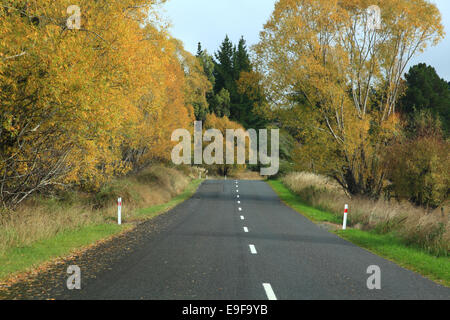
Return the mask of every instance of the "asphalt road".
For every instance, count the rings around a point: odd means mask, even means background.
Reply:
[[[315,299],[450,299],[450,290],[352,244],[321,228],[283,204],[269,186],[263,181],[209,181],[204,182],[194,196],[168,213],[157,218],[151,230],[145,229],[139,239],[126,242],[127,250],[117,258],[108,260],[106,268],[97,268],[91,263],[81,263],[82,281],[82,290],[47,291],[52,298],[77,299],[152,299],[259,300],[276,299],[280,300]],[[381,271],[381,290],[369,290],[366,285],[368,277],[367,268],[372,265],[379,266]],[[109,252],[97,252],[98,257],[107,257]],[[68,277],[63,271],[60,277]],[[69,264],[77,264],[76,259]],[[83,274],[92,274],[89,278]]]

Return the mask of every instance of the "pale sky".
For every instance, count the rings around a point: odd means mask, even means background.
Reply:
[[[259,41],[259,32],[263,29],[263,25],[269,18],[273,10],[276,0],[170,0],[163,7],[163,16],[172,24],[171,31],[173,36],[183,41],[186,49],[192,53],[196,54],[198,41],[212,54],[218,49],[226,34],[230,37],[231,41],[236,44],[242,35],[246,40],[249,47]],[[450,0],[432,0],[436,3],[442,14],[447,36],[438,46],[430,48],[423,54],[415,58],[411,65],[424,62],[435,67],[440,77],[450,81]]]

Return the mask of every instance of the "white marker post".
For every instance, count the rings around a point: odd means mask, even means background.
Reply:
[[[121,220],[121,214],[122,202],[122,198],[118,198],[118,225],[121,225],[122,221]]]
[[[344,215],[343,226],[343,230],[346,230],[347,226],[347,222],[348,210],[348,204],[345,205]]]

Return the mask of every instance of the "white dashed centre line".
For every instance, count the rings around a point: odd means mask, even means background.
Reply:
[[[251,253],[255,255],[257,254],[257,252],[255,246],[252,244],[249,245],[250,251]]]
[[[244,216],[240,216],[241,220],[245,220]]]
[[[244,229],[244,232],[248,233],[249,231],[247,227],[242,228]]]
[[[240,207],[237,209],[240,211],[242,211],[242,208]]]
[[[241,204],[241,201],[237,201],[238,204]]]
[[[277,299],[271,286],[269,283],[263,283],[263,286],[267,296],[269,300],[277,300]]]
[[[237,198],[240,198],[239,194],[238,196],[237,194]]]

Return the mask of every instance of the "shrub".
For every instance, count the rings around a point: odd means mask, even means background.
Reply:
[[[393,184],[389,187],[392,195],[400,199],[406,199],[418,205],[435,208],[442,204],[448,197],[449,193],[449,177],[450,159],[448,156],[450,150],[449,143],[442,138],[439,123],[428,114],[421,113],[416,118],[411,126],[414,128],[414,134],[410,137],[404,139],[389,149],[385,157],[385,165],[388,170],[388,177]]]

